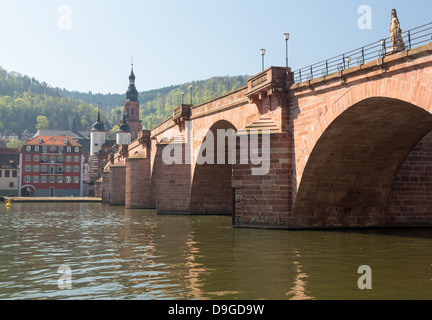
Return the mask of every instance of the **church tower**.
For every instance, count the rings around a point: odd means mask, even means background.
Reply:
[[[131,143],[131,136],[130,127],[127,122],[126,119],[126,114],[124,114],[123,117],[123,119],[120,124],[119,128],[116,133],[116,141],[117,145],[127,145]]]
[[[131,135],[131,139],[134,140],[138,137],[139,132],[142,131],[142,126],[141,122],[139,118],[139,109],[138,92],[135,86],[135,76],[133,70],[133,62],[131,68],[131,73],[129,77],[129,87],[126,93],[126,100],[124,104],[124,113],[126,117],[125,121],[126,120],[130,128]]]

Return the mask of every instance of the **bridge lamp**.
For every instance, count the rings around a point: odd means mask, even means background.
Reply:
[[[349,55],[346,59],[346,60],[348,64],[348,69],[350,66],[351,58]]]
[[[266,49],[261,49],[260,52],[261,50],[262,60],[262,70],[264,70],[264,58],[266,51]]]
[[[382,46],[382,54],[385,55],[386,51],[386,39],[381,39],[380,42]]]
[[[284,38],[286,42],[286,66],[288,69],[288,42],[290,35],[289,33],[284,33]]]
[[[189,87],[190,91],[190,105],[192,105],[192,90],[193,88],[192,83]]]

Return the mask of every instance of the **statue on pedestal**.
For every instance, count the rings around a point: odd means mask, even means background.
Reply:
[[[389,52],[391,53],[405,50],[405,46],[404,42],[402,38],[402,31],[400,27],[400,23],[398,18],[397,15],[396,9],[392,9],[392,20],[391,22],[389,32],[390,30],[391,46]]]

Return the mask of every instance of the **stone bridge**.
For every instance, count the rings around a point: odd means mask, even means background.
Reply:
[[[128,208],[155,208],[158,214],[217,214],[232,215],[234,227],[253,227],[290,229],[323,228],[432,226],[432,43],[389,55],[324,76],[294,84],[293,74],[289,68],[271,67],[249,79],[248,86],[197,106],[181,105],[173,112],[173,116],[150,131],[142,131],[137,139],[113,156],[103,172],[99,190],[104,202],[113,205],[124,205]]]

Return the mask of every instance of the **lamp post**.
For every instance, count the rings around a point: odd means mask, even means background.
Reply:
[[[192,83],[189,87],[190,91],[190,105],[192,105],[192,90],[193,88]]]
[[[382,46],[381,55],[381,56],[385,56],[386,54],[386,39],[381,39],[380,42]]]
[[[260,52],[261,50],[262,60],[262,70],[264,70],[264,58],[266,51],[266,49],[261,49]]]
[[[349,69],[350,67],[351,58],[349,55],[346,59],[348,66]]]
[[[288,68],[288,42],[290,35],[289,33],[284,33],[284,37],[286,44],[286,67]]]
[[[182,91],[181,94],[181,103],[183,106],[184,100],[184,91]]]

